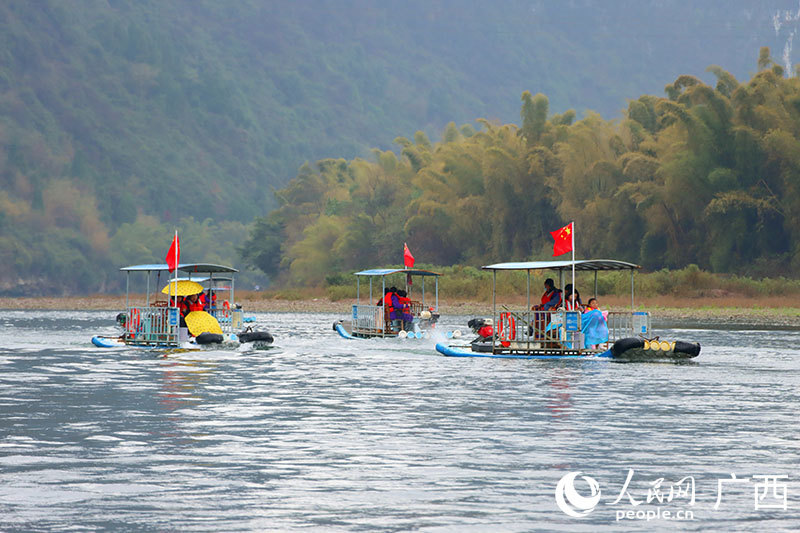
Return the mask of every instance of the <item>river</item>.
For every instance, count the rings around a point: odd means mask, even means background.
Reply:
[[[257,322],[276,336],[274,348],[253,352],[211,351],[169,353],[127,348],[99,349],[89,343],[93,334],[115,334],[114,312],[2,311],[0,315],[0,530],[285,531],[522,531],[717,530],[766,531],[797,530],[800,524],[800,332],[654,324],[662,338],[701,342],[702,354],[691,363],[616,363],[612,361],[547,361],[449,358],[436,355],[432,340],[343,340],[331,330],[334,314],[256,313]],[[465,328],[467,317],[443,317],[442,329]]]

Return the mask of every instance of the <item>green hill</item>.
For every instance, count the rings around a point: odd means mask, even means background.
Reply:
[[[162,259],[175,226],[188,236],[185,252],[194,260],[237,262],[234,250],[244,239],[251,220],[277,206],[272,191],[286,185],[304,161],[369,155],[371,146],[389,150],[395,137],[420,130],[437,137],[448,122],[465,123],[482,117],[502,123],[519,121],[519,95],[525,90],[548,94],[553,112],[596,110],[611,119],[642,93],[660,94],[663,86],[685,72],[700,75],[708,64],[721,64],[741,79],[751,74],[755,50],[763,44],[782,51],[796,25],[793,2],[708,1],[696,5],[676,0],[605,3],[586,0],[567,3],[538,1],[470,2],[278,1],[8,0],[0,4],[0,187],[0,294],[118,290],[117,266]]]

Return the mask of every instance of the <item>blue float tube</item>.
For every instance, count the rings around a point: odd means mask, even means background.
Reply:
[[[335,327],[336,330],[339,334],[342,337],[349,340],[354,340],[358,338],[349,334],[344,328],[341,324],[336,324]]]
[[[498,354],[474,352],[469,350],[452,347],[440,343],[436,343],[436,350],[443,355],[453,357],[472,357],[493,358],[516,359],[603,359],[612,357],[611,350],[599,354],[583,355],[534,355],[512,354]]]
[[[99,336],[93,336],[91,341],[95,346],[104,348],[119,347],[125,346],[125,343],[116,338],[107,337]]]

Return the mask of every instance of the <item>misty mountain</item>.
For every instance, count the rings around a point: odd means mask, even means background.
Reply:
[[[302,163],[328,157],[370,156],[370,148],[397,149],[393,139],[421,130],[438,139],[446,123],[473,123],[476,118],[519,123],[520,96],[524,90],[548,95],[551,112],[595,110],[608,119],[620,116],[627,103],[645,93],[659,95],[679,74],[692,74],[711,82],[704,68],[716,63],[743,80],[755,71],[758,48],[767,45],[791,73],[792,37],[800,19],[800,6],[794,1],[577,1],[508,0],[493,3],[461,0],[383,2],[360,0],[325,1],[67,0],[9,0],[0,4],[3,59],[0,63],[0,252],[15,276],[67,277],[93,263],[108,268],[120,261],[119,230],[127,225],[164,224],[154,232],[167,234],[184,219],[245,223],[277,206],[272,191],[287,184]],[[39,266],[65,254],[77,250],[74,266],[55,273]],[[74,287],[90,288],[89,275]],[[129,245],[139,230],[125,234]]]

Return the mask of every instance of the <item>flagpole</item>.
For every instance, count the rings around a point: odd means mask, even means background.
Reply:
[[[172,290],[173,290],[172,283],[170,280],[169,271],[169,264],[168,260],[169,250],[167,256],[165,259],[166,263],[167,261],[168,273],[167,279],[168,283],[168,307],[172,307],[173,305]],[[175,289],[177,289],[176,286]]]
[[[572,228],[571,234],[572,242],[572,286],[573,294],[572,292],[573,304],[573,310],[575,310],[574,307],[576,290],[575,281],[575,241],[574,237],[575,231],[574,221],[571,222]]]
[[[178,242],[178,232],[176,228],[174,238],[176,243],[175,250],[175,280],[176,296],[175,301],[177,307],[177,293],[178,271],[178,250],[179,246]],[[574,251],[573,254],[574,256]]]
[[[177,308],[177,291],[178,269],[178,247],[177,243],[178,233],[176,228],[175,232],[174,241],[172,242],[176,243],[175,250],[175,257],[174,261],[175,267],[175,293],[176,293],[174,301]]]

